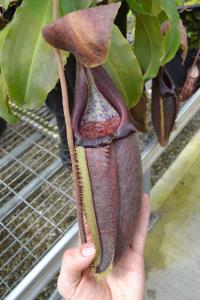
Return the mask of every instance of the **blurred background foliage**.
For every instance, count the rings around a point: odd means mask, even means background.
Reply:
[[[177,5],[181,5],[179,6],[183,5],[183,1],[185,4],[185,5],[189,5],[200,4],[200,0],[188,0],[190,1],[184,0],[186,1],[181,0],[177,0]]]

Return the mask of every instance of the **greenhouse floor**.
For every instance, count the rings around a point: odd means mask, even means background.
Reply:
[[[180,299],[183,300],[200,300],[200,200],[200,129],[191,141],[164,175],[153,188],[151,194],[152,211],[158,215],[159,219],[157,223],[149,234],[146,247],[145,258],[147,275],[146,295],[145,299],[172,300]]]

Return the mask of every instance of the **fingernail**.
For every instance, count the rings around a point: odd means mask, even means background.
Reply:
[[[81,252],[84,257],[92,256],[94,255],[96,251],[94,246],[91,244],[86,244],[82,246]]]

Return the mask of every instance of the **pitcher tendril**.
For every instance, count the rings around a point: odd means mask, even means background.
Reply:
[[[59,49],[54,48],[54,50],[55,58],[57,63],[59,76],[61,85],[63,110],[66,126],[66,132],[69,149],[71,160],[72,166],[72,170],[74,189],[74,193],[75,199],[77,203],[77,212],[78,216],[81,212],[78,210],[81,210],[80,199],[80,187],[78,182],[79,180],[78,173],[76,165],[76,161],[75,148],[73,138],[73,133],[71,119],[69,108],[68,94],[67,89],[67,84],[64,71],[64,67],[60,53]],[[55,22],[58,18],[59,16],[58,9],[59,5],[58,4],[58,0],[53,0],[53,17]],[[80,218],[78,219],[80,231],[83,230],[84,227],[82,223],[84,221]],[[84,232],[80,232],[81,239],[85,236]],[[84,242],[84,240],[81,241]]]

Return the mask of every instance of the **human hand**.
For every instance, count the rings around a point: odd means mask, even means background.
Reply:
[[[60,274],[58,280],[58,289],[61,295],[67,300],[142,300],[144,296],[144,259],[143,255],[147,232],[150,211],[149,206],[149,199],[147,195],[144,195],[136,226],[134,230],[134,237],[130,247],[121,259],[113,268],[112,273],[102,281],[98,283],[96,281],[90,270],[90,266],[95,256],[95,250],[92,245],[86,244],[80,246],[74,249],[69,249],[64,253]]]

